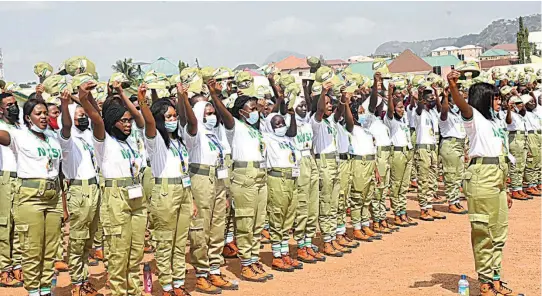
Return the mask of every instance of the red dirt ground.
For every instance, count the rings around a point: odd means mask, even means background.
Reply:
[[[427,222],[417,220],[419,213],[416,201],[409,200],[408,204],[409,214],[421,224],[416,227],[404,229],[397,233],[385,236],[383,240],[370,243],[364,243],[352,253],[342,258],[328,258],[327,262],[311,265],[305,264],[305,269],[289,273],[272,272],[276,279],[262,284],[240,281],[240,291],[224,291],[223,295],[263,295],[267,296],[320,295],[432,295],[457,295],[457,283],[461,274],[466,274],[471,286],[471,295],[479,295],[470,240],[470,226],[466,215],[460,216],[448,214],[446,220]],[[529,296],[541,294],[541,198],[536,198],[530,201],[515,201],[509,215],[509,235],[504,253],[503,279],[515,291]],[[91,269],[92,281],[106,295],[111,294],[104,288],[105,276],[102,264]],[[69,273],[61,273],[55,295],[60,296],[70,296]],[[223,270],[230,279],[238,279],[239,271],[239,260],[229,260]],[[0,288],[0,295],[27,295],[23,288],[11,289]],[[270,246],[266,245],[262,252],[263,264],[270,266],[272,258]],[[190,291],[194,291],[195,275],[193,270],[190,266],[187,278],[187,286]],[[161,290],[155,276],[153,295],[161,295]],[[435,205],[436,210],[446,210],[446,205]],[[151,255],[145,255],[145,261],[153,260]]]

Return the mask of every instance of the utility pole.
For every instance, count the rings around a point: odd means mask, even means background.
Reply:
[[[198,69],[201,69],[199,63],[198,59],[196,57],[195,63],[196,61],[196,65]]]
[[[4,79],[4,70],[3,59],[3,55],[2,48],[0,48],[0,79]]]

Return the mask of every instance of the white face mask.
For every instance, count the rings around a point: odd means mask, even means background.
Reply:
[[[31,123],[30,129],[35,132],[38,133],[44,133],[45,131],[45,129],[42,129],[35,125],[36,124]]]
[[[287,127],[285,126],[282,127],[274,129],[274,134],[279,137],[284,137],[287,131]]]
[[[214,115],[208,115],[205,119],[205,124],[204,122],[205,127],[209,130],[213,129],[216,125],[217,121],[217,119],[216,115],[212,114]]]

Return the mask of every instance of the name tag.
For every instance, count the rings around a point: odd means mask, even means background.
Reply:
[[[228,170],[225,168],[219,168],[221,169],[217,169],[217,178],[220,179],[224,179],[228,178]]]
[[[300,168],[295,167],[297,168],[292,168],[292,177],[299,177],[300,175]]]
[[[337,163],[341,162],[340,161],[340,157],[341,156],[337,155],[335,157]]]
[[[182,177],[182,180],[183,188],[191,187],[191,181],[190,177],[185,175],[185,176]]]
[[[126,188],[128,192],[129,199],[135,199],[140,198],[144,195],[143,194],[142,186],[139,184],[131,186],[126,187]]]
[[[310,156],[311,154],[310,150],[301,150],[301,154],[304,158],[306,156]]]

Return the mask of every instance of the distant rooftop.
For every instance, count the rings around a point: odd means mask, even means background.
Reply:
[[[510,56],[511,54],[510,52],[505,50],[499,49],[490,49],[482,54],[481,57],[487,57],[504,56]]]
[[[513,52],[518,51],[516,43],[513,43],[509,44],[502,44],[496,45],[490,49],[506,50],[505,51]]]
[[[433,67],[440,66],[440,67],[447,66],[455,65],[459,63],[460,61],[456,56],[452,55],[448,55],[444,56],[440,56],[426,57],[421,58],[426,62]]]
[[[459,49],[458,47],[454,46],[446,46],[442,47],[439,47],[431,51],[434,52],[441,51],[454,50]]]

